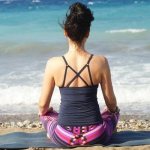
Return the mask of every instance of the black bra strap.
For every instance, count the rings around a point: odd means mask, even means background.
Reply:
[[[92,86],[94,85],[92,79],[91,73],[90,69],[89,64],[93,56],[93,55],[92,53],[87,63],[87,66],[89,74],[90,79]]]
[[[91,74],[89,64],[93,56],[93,55],[92,53],[89,59],[88,58],[87,64],[82,67],[82,69],[78,72],[77,72],[70,66],[68,64],[64,56],[62,56],[63,59],[66,65],[65,71],[64,78],[63,82],[62,87],[64,87],[66,78],[67,72],[68,67],[76,74],[73,78],[67,85],[67,87],[69,87],[71,83],[76,79],[74,78],[80,77],[84,83],[88,86],[89,86],[87,82],[80,76],[81,72],[87,67],[88,69],[89,75],[91,82],[92,86],[93,84],[92,78]]]
[[[92,87],[94,85],[92,79],[91,73],[89,65],[87,66],[88,70],[91,83]]]
[[[70,69],[76,73],[76,74],[72,80],[67,84],[67,87],[69,87],[71,83],[75,80],[76,77],[80,77],[84,83],[88,86],[89,86],[87,82],[80,76],[80,73],[85,69],[86,65],[78,72],[76,72],[70,65],[69,67]]]
[[[66,65],[67,67],[68,65],[68,64],[64,56],[62,56],[63,59]]]
[[[93,55],[92,53],[87,63],[88,66],[90,62],[93,56]]]
[[[64,87],[66,78],[68,66],[68,64],[64,56],[62,56],[63,59],[66,65],[64,77],[62,87]]]

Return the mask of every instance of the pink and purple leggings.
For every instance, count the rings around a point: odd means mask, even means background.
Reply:
[[[40,119],[47,133],[47,137],[54,143],[59,146],[63,146],[67,147],[74,146],[72,147],[78,146],[96,144],[104,144],[108,142],[112,135],[114,130],[115,130],[119,117],[119,112],[113,113],[112,113],[106,109],[104,109],[104,110],[101,114],[103,121],[103,123],[102,124],[83,126],[60,126],[57,122],[58,117],[58,113],[54,111],[46,113],[44,116],[40,116]]]

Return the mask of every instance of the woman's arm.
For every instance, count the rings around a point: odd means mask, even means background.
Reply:
[[[105,102],[108,108],[111,112],[115,112],[117,108],[117,104],[113,89],[111,78],[111,75],[109,66],[108,62],[106,58],[104,58],[104,62],[102,74],[101,83],[102,92],[105,100]]]
[[[42,87],[41,95],[39,101],[38,105],[39,107],[39,115],[43,115],[49,110],[49,106],[52,95],[55,85],[53,74],[53,68],[52,70],[53,66],[52,68],[53,65],[50,59],[47,63],[45,70],[44,79]]]

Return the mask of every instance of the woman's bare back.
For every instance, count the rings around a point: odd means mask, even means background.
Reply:
[[[80,77],[77,77],[70,85],[70,87],[82,87],[86,86],[85,82],[81,79],[82,77],[85,81],[86,81],[88,85],[91,85],[91,82],[89,72],[90,70],[92,80],[94,85],[97,85],[102,82],[102,73],[104,69],[105,65],[106,58],[103,56],[98,56],[94,55],[91,59],[89,63],[89,69],[88,71],[88,67],[85,67],[83,71],[80,73],[81,78]],[[66,64],[62,57],[55,57],[51,59],[50,58],[51,63],[51,67],[49,69],[53,72],[55,83],[56,86],[61,87],[62,87],[65,74]],[[83,55],[64,55],[65,58],[69,66],[74,69],[77,73],[86,65],[91,55],[92,54],[86,53]],[[76,74],[72,69],[68,68],[66,74],[66,78],[64,86],[66,86],[76,75]]]

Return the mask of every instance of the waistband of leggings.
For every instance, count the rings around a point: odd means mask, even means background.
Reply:
[[[73,146],[76,145],[84,145],[89,142],[99,137],[103,134],[104,130],[104,125],[102,124],[98,125],[97,127],[90,131],[86,133],[80,134],[75,134],[71,132],[68,131],[59,125],[56,126],[55,131],[56,135],[62,140],[68,144]]]

